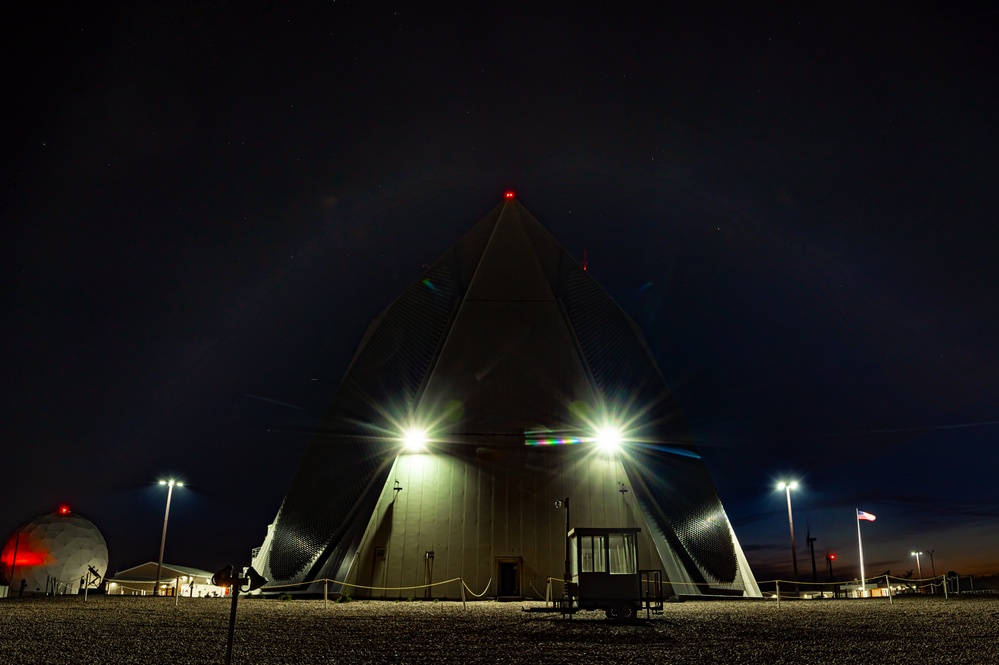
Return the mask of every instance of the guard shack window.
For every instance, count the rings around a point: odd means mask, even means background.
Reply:
[[[608,534],[608,550],[609,574],[637,574],[636,538],[631,534]]]
[[[579,539],[579,545],[581,564],[579,571],[583,573],[600,572],[607,572],[607,563],[605,550],[606,544],[606,538],[602,535],[596,535],[592,536],[581,536]]]

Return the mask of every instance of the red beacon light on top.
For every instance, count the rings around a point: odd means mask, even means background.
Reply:
[[[67,505],[61,505],[58,510],[59,515],[66,515],[70,514],[71,510],[70,509]]]
[[[513,199],[514,197],[514,192],[512,191],[506,191],[505,194],[505,198],[508,199]]]

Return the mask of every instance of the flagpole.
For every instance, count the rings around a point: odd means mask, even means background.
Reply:
[[[860,560],[862,591],[862,597],[866,597],[866,582],[861,532],[860,523],[861,521],[859,517],[860,513],[859,509],[855,509],[855,518],[857,523],[858,537],[858,541]]]

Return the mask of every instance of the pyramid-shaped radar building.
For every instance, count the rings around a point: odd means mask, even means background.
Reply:
[[[323,579],[337,581],[331,588],[360,598],[461,597],[461,582],[487,597],[537,597],[561,594],[561,588],[545,587],[552,578],[560,585],[566,563],[566,510],[555,507],[555,500],[570,498],[571,527],[638,529],[639,567],[662,570],[667,594],[718,594],[759,595],[759,590],[705,466],[638,327],[518,201],[508,197],[397,298],[370,325],[307,450],[278,513],[252,563],[274,585],[300,584],[280,589],[317,593]]]

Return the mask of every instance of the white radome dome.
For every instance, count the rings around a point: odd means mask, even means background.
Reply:
[[[102,576],[106,574],[108,562],[108,549],[105,539],[97,527],[87,519],[62,507],[58,511],[40,516],[22,525],[12,533],[4,546],[0,559],[3,563],[3,577],[10,582],[10,595],[18,595],[24,579],[24,594],[77,594],[81,589],[81,583],[91,567]],[[13,577],[11,581],[11,565],[14,561]]]

